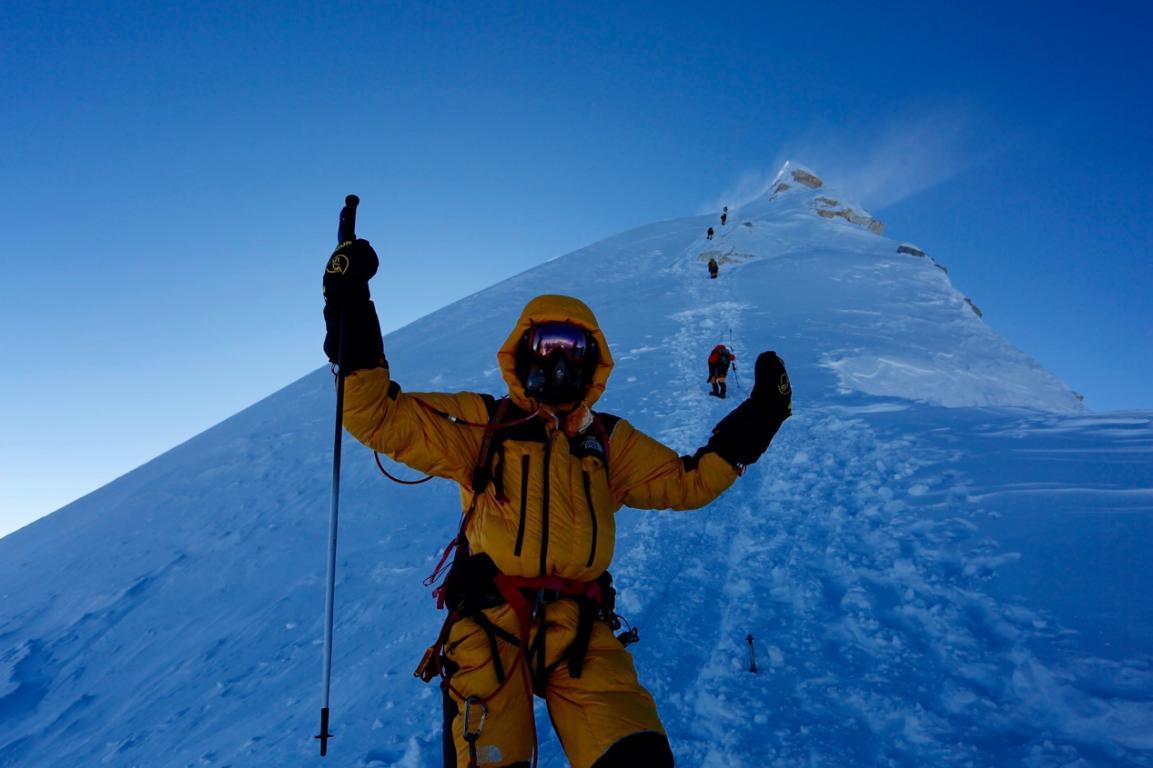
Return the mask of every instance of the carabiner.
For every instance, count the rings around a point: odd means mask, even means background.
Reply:
[[[463,725],[463,736],[466,741],[475,741],[481,735],[488,712],[487,705],[479,697],[471,696],[466,698],[464,702]],[[480,721],[474,732],[470,726],[470,715],[473,704],[478,704],[481,709]]]

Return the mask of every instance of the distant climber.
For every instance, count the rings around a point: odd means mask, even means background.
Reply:
[[[710,257],[708,264],[708,269],[711,279],[716,279],[718,274],[719,267],[717,262],[715,258]]]
[[[726,223],[728,215],[728,208],[729,207],[725,206],[720,217],[720,222],[723,227]]]
[[[712,388],[711,395],[724,399],[727,393],[726,379],[730,364],[735,368],[736,355],[723,344],[718,344],[712,351],[708,358],[708,369],[709,373],[708,382]]]
[[[707,231],[707,240],[712,240],[714,235],[714,231],[713,227],[710,226]]]

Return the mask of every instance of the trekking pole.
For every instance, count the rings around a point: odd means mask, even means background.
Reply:
[[[740,383],[739,372],[737,364],[734,359],[732,364],[735,382],[738,392],[743,391]],[[731,325],[728,329],[729,339],[729,349],[732,350],[733,344],[732,328]]]
[[[329,731],[330,709],[330,691],[334,611],[335,576],[336,562],[342,438],[342,422],[344,391],[344,372],[343,367],[345,332],[345,313],[342,307],[338,344],[336,392],[336,407],[330,511],[323,656],[322,689],[322,704],[320,720],[320,732],[315,738],[320,741],[320,756],[327,755],[327,741],[333,736]],[[355,240],[355,228],[356,210],[359,200],[356,195],[348,195],[340,215],[338,230],[338,246],[342,243]]]

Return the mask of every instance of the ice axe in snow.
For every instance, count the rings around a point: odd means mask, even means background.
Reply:
[[[336,407],[329,531],[325,609],[322,686],[322,704],[320,720],[320,732],[315,738],[320,741],[320,754],[323,758],[327,753],[328,740],[333,735],[329,732],[331,664],[334,616],[334,602],[341,452],[342,444],[342,419],[344,392],[344,335],[345,318],[343,308],[340,326],[336,389]],[[340,214],[337,241],[338,245],[355,240],[356,209],[360,199],[355,195],[348,195]]]

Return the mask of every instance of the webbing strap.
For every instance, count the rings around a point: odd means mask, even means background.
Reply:
[[[440,579],[444,572],[450,555],[455,549],[459,555],[465,539],[465,530],[476,508],[479,497],[488,484],[487,469],[488,453],[492,444],[494,429],[486,428],[482,440],[477,464],[473,473],[473,493],[469,506],[462,516],[457,534],[446,546],[434,570],[423,582],[424,586],[430,586]],[[500,421],[507,412],[511,402],[506,398],[501,400],[488,426],[494,425],[499,427]],[[443,608],[445,599],[443,584],[432,592],[438,603],[438,609]]]
[[[601,414],[597,413],[594,416],[592,427],[600,439],[604,453],[606,471],[610,464],[610,441],[611,437],[603,421]]]
[[[508,398],[504,398],[499,401],[496,410],[489,424],[492,428],[486,429],[481,443],[478,459],[473,474],[473,503],[469,506],[474,508],[477,496],[485,490],[491,479],[491,472],[488,465],[493,441],[493,435],[510,408],[511,402]],[[463,534],[463,526],[460,534]]]
[[[577,599],[580,604],[577,632],[573,642],[563,655],[569,664],[572,677],[579,678],[582,670],[595,617],[595,606],[602,605],[604,594],[600,581],[577,581],[557,576],[535,577],[521,577],[498,574],[493,578],[498,590],[517,616],[528,667],[535,660],[535,676],[530,671],[530,676],[536,685],[543,686],[547,676],[545,643],[546,627],[544,611],[537,617],[538,627],[536,642],[530,646],[528,642],[532,624],[534,607],[525,596],[525,591],[554,591]]]
[[[520,643],[516,636],[504,630],[495,624],[481,611],[468,616],[479,625],[484,632],[489,642],[490,650],[494,664],[494,669],[498,683],[504,683],[505,675],[497,644],[497,639],[504,640],[515,647],[519,647]]]

